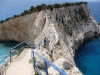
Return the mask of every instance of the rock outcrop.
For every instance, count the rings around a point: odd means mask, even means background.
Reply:
[[[77,66],[73,66],[69,63],[70,62],[63,58],[58,58],[54,63],[54,64],[66,72],[67,72],[68,75],[82,75],[80,71],[79,72],[78,68],[75,67]],[[51,67],[47,70],[49,70],[49,74],[52,75],[59,75],[59,73],[52,67]]]
[[[58,65],[59,66],[63,69],[69,74],[67,75],[82,75],[82,74],[76,66],[74,60],[75,53],[77,53],[78,49],[83,43],[85,41],[89,39],[99,35],[100,33],[100,27],[97,23],[95,19],[93,17],[89,9],[88,8],[87,4],[82,4],[78,6],[77,5],[73,6],[67,7],[56,8],[51,11],[52,10],[43,10],[39,12],[36,12],[32,14],[24,16],[21,16],[10,20],[6,22],[0,24],[0,41],[4,40],[9,41],[7,40],[12,40],[20,42],[24,41],[28,39],[34,40],[29,43],[33,43],[37,44],[40,42],[44,43],[43,42],[44,37],[46,37],[50,40],[49,47],[48,51],[52,53],[51,61]],[[69,64],[70,62],[70,66],[63,67],[64,63],[65,65]],[[59,61],[60,59],[62,62],[61,64],[57,64]],[[65,63],[63,62],[64,60],[65,62]],[[42,50],[41,48],[40,50]]]

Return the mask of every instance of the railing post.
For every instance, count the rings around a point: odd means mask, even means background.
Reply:
[[[50,75],[48,73],[48,67],[46,61],[44,59],[45,69],[46,75]]]
[[[36,65],[36,60],[35,62],[34,52],[32,51],[33,56],[34,66],[33,65],[34,69],[35,71]]]
[[[11,48],[10,51],[10,64],[12,60],[11,59]]]

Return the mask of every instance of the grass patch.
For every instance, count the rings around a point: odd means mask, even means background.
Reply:
[[[21,54],[23,50],[19,50],[19,53],[18,51],[17,57]]]
[[[5,63],[5,66],[8,66],[8,63]]]
[[[33,58],[29,59],[29,63],[33,63],[33,59],[31,59]]]
[[[38,72],[34,72],[36,73],[33,75],[39,75]]]
[[[25,46],[25,48],[30,48],[30,46]]]

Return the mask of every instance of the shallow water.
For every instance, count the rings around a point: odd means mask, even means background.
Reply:
[[[97,38],[94,39],[91,41],[87,43],[80,49],[78,53],[75,57],[75,61],[77,66],[84,75],[100,75],[100,39],[95,39]]]
[[[18,42],[10,41],[6,42],[0,42],[0,65],[2,65],[6,59],[6,58],[10,56],[10,54],[9,49],[13,47],[17,44],[18,44]]]

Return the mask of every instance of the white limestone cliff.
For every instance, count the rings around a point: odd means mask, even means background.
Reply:
[[[87,4],[81,4],[80,6],[76,6],[64,7],[56,9],[53,9],[53,11],[49,10],[43,10],[39,12],[35,12],[35,13],[24,16],[21,16],[10,20],[6,22],[0,24],[0,41],[5,41],[12,40],[20,42],[24,41],[28,39],[29,39],[33,40],[29,43],[33,43],[37,44],[42,41],[42,47],[43,45],[43,41],[44,37],[47,37],[50,41],[49,45],[49,49],[47,49],[50,53],[52,50],[51,58],[50,60],[56,64],[58,67],[59,65],[61,69],[62,68],[69,74],[67,75],[82,75],[82,74],[76,66],[74,61],[74,57],[77,52],[79,47],[83,44],[84,41],[99,35],[100,33],[100,27],[97,23],[95,19],[93,17],[89,9],[88,8]],[[79,9],[83,9],[83,10],[88,17],[88,18],[84,20],[85,19],[79,19],[80,15],[75,15],[75,11],[81,10]],[[71,67],[66,70],[66,69],[62,67],[63,62],[63,61],[66,61],[65,65],[69,63],[70,63]],[[58,63],[59,61],[60,59],[62,62],[61,64]],[[40,47],[40,53],[42,49]],[[74,17],[77,16],[76,18]],[[49,53],[48,55],[50,56]],[[52,72],[52,69],[51,70]]]

